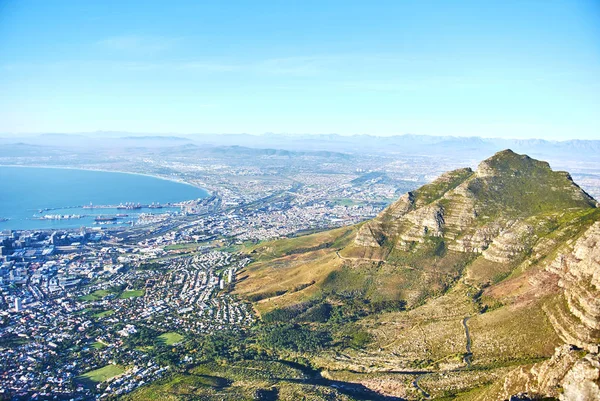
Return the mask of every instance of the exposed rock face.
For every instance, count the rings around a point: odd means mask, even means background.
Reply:
[[[583,359],[579,360],[575,364],[563,379],[562,384],[564,391],[559,398],[564,401],[583,401],[600,400],[600,358],[596,355],[587,355]]]
[[[389,208],[389,212],[393,217],[393,218],[397,219],[403,216],[413,209],[415,205],[415,197],[412,192],[408,192],[401,196],[400,199],[393,204]]]
[[[500,399],[506,399],[518,389],[520,391],[525,391],[532,394],[542,394],[553,397],[557,397],[560,392],[561,381],[579,358],[574,347],[565,345],[557,348],[553,357],[549,360],[543,363],[534,365],[531,369],[523,368],[519,368],[509,374],[504,383],[504,393]]]
[[[517,369],[507,376],[504,383],[504,394],[499,395],[499,399],[510,399],[516,388],[521,392],[525,391],[533,399],[540,395],[558,398],[563,401],[591,401],[600,399],[600,360],[597,354],[588,354],[582,357],[580,351],[568,344],[557,348],[552,358],[547,361],[534,365],[531,369],[521,368]]]
[[[600,222],[596,222],[573,244],[571,252],[559,254],[552,264],[548,267],[549,271],[559,276],[559,285],[563,290],[563,294],[567,304],[560,307],[548,307],[547,312],[550,320],[561,338],[566,342],[596,353],[600,342]]]
[[[524,222],[515,223],[509,222],[509,228],[503,231],[497,236],[493,240],[487,249],[483,253],[484,258],[488,260],[500,263],[509,263],[518,255],[528,248],[528,247],[534,239],[534,230],[532,226]]]
[[[535,365],[530,370],[521,368],[512,372],[505,380],[503,397],[507,398],[516,391],[526,391],[530,393],[558,398],[563,401],[583,401],[600,400],[600,358],[598,346],[600,342],[600,222],[596,221],[575,240],[566,246],[546,268],[546,272],[555,276],[562,293],[553,302],[549,302],[544,308],[549,320],[559,336],[566,344],[557,348],[553,357],[548,361]]]
[[[478,228],[471,232],[465,234],[454,242],[449,244],[448,248],[455,251],[465,252],[480,253],[487,249],[492,242],[502,230],[502,226],[497,223],[492,223]]]
[[[381,236],[377,231],[379,229],[371,227],[374,225],[370,222],[367,222],[360,228],[354,240],[355,244],[366,247],[375,247],[377,248],[381,246],[378,240]]]
[[[445,209],[439,201],[449,190],[454,188],[462,182],[473,173],[471,169],[466,168],[457,170],[444,174],[430,184],[414,192],[408,192],[382,212],[374,219],[361,227],[354,241],[356,245],[368,247],[379,247],[385,238],[399,237],[398,246],[402,247],[405,242],[422,242],[426,236],[440,236],[444,234],[445,219],[447,218]],[[454,208],[449,216],[451,226],[456,225],[455,221],[465,220],[459,215],[455,216]],[[467,215],[472,216],[474,211],[469,211]]]
[[[438,237],[442,236],[445,223],[444,218],[444,208],[438,203],[433,203],[435,204],[428,205],[409,213],[405,216],[405,220],[408,224],[408,228],[401,233],[400,236],[401,241],[410,242],[408,241],[422,242],[426,235]]]
[[[468,228],[472,226],[478,215],[476,207],[476,200],[475,195],[468,189],[468,179],[453,190],[444,193],[442,200],[445,205],[445,209],[446,213],[445,218],[446,224],[445,237],[449,239],[455,239]]]

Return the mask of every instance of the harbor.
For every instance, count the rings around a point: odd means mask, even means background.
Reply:
[[[5,184],[12,188],[23,187],[19,201],[11,201],[0,196],[0,229],[61,229],[106,226],[129,226],[157,221],[186,212],[187,201],[206,198],[206,192],[200,188],[146,176],[118,173],[65,169],[2,167],[0,173]]]

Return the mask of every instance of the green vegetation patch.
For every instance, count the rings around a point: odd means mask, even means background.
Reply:
[[[593,200],[584,194],[578,186],[573,183],[570,176],[566,173],[558,171],[552,171],[548,163],[532,159],[524,155],[519,155],[507,150],[498,153],[485,161],[489,169],[495,171],[494,176],[473,179],[469,183],[469,190],[473,193],[480,203],[485,204],[487,216],[504,215],[515,217],[531,216],[535,214],[549,212],[560,212],[570,208],[589,209],[595,207]]]
[[[100,300],[106,296],[107,296],[113,293],[112,291],[108,290],[100,289],[102,290],[97,290],[87,295],[80,297],[79,300],[84,301],[95,301]]]
[[[98,383],[106,381],[125,372],[125,369],[120,366],[111,364],[95,370],[90,371],[78,377],[79,380],[84,382],[89,381],[96,383]]]
[[[4,347],[11,348],[26,344],[31,341],[30,339],[13,334],[7,334],[3,336],[0,336],[0,348]]]
[[[141,289],[137,290],[127,290],[120,294],[119,298],[124,299],[135,297],[143,296],[145,294],[145,290]]]
[[[93,315],[93,317],[100,318],[106,317],[111,315],[115,313],[114,310],[106,310],[101,312],[100,312]]]
[[[165,251],[174,250],[190,250],[198,248],[199,244],[197,243],[184,243],[180,244],[173,244],[165,246],[164,249]]]
[[[267,326],[261,334],[260,343],[267,348],[274,349],[287,350],[299,352],[314,352],[322,349],[328,345],[331,341],[331,336],[326,330],[314,330],[309,327],[295,324],[291,325],[285,325]]]
[[[416,201],[420,204],[428,204],[442,197],[447,192],[455,188],[473,175],[473,171],[468,168],[463,168],[446,173],[434,181],[414,191]]]
[[[169,333],[160,334],[162,335],[158,336],[159,341],[163,341],[165,345],[172,345],[181,342],[184,338],[185,337],[180,334],[175,332],[167,332]]]
[[[257,261],[264,261],[291,255],[299,254],[326,249],[340,249],[349,243],[353,238],[352,234],[355,232],[355,227],[351,226],[298,237],[283,239],[262,243],[257,246],[250,252]]]
[[[363,203],[358,201],[357,201],[347,198],[342,198],[340,199],[336,199],[332,202],[336,205],[343,206],[352,206],[357,205]]]
[[[227,387],[230,383],[225,379],[211,376],[190,374],[177,374],[168,378],[143,387],[131,394],[126,395],[124,399],[133,401],[142,400],[189,400],[208,399],[206,397],[216,397],[216,391]],[[215,399],[226,399],[224,396]]]

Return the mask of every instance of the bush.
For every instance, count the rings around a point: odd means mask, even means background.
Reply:
[[[331,337],[327,331],[321,330],[312,330],[307,327],[296,324],[281,325],[265,327],[261,337],[262,344],[267,348],[282,349],[301,352],[311,352],[320,350],[331,342]]]
[[[290,322],[299,315],[306,309],[299,305],[295,305],[295,306],[284,308],[276,308],[271,311],[266,313],[262,316],[262,320],[267,323],[278,322]]]
[[[372,341],[372,337],[368,332],[361,330],[354,332],[350,339],[349,344],[352,347],[362,349]]]
[[[320,303],[307,310],[300,318],[300,320],[308,322],[325,322],[329,320],[331,316],[332,308],[331,304],[325,303]]]
[[[261,300],[278,296],[285,294],[288,290],[277,290],[279,291],[274,291],[268,292],[249,295],[247,298],[249,302],[257,302]]]

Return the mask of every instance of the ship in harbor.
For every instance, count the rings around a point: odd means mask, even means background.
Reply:
[[[109,223],[116,222],[117,218],[116,216],[98,216],[94,219],[95,223]]]
[[[122,203],[117,206],[117,209],[131,210],[135,210],[142,209],[143,205],[142,205],[139,203],[136,204],[127,202],[124,204]]]

